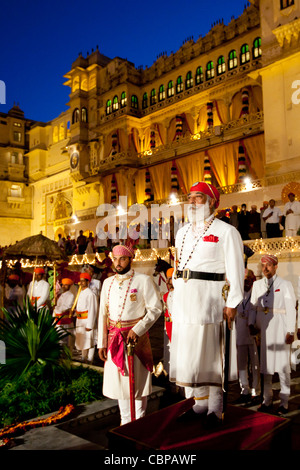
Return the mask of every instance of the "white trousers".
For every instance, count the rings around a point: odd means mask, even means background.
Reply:
[[[205,413],[209,414],[214,412],[218,418],[222,419],[223,405],[223,394],[221,386],[202,386],[200,387],[185,387],[185,394],[186,398],[194,398],[195,402],[193,409],[196,413],[200,414]]]
[[[129,399],[119,399],[118,402],[119,407],[120,411],[121,421],[121,425],[131,422],[131,418],[130,401]],[[138,419],[144,416],[145,416],[147,405],[147,396],[146,396],[139,399],[135,399],[135,411],[136,419]]]
[[[251,390],[249,385],[248,368],[248,353],[249,355],[252,372],[252,388],[255,393],[255,395],[259,395],[260,391],[259,380],[259,361],[257,348],[256,343],[252,344],[246,345],[241,345],[237,346],[237,359],[239,379],[240,385],[242,390],[242,394],[250,394]]]
[[[84,362],[91,363],[93,362],[95,351],[95,347],[93,347],[91,348],[82,350],[82,358]]]
[[[288,401],[290,394],[290,373],[281,372],[283,373],[278,373],[280,384],[280,391],[279,395],[280,399],[280,406],[285,406],[283,407],[288,408]],[[271,405],[273,397],[272,382],[272,374],[264,374],[264,399],[263,403],[267,406]]]

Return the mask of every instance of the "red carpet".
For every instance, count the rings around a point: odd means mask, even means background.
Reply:
[[[187,399],[151,414],[139,420],[114,429],[109,432],[110,449],[120,450],[124,449],[147,450],[151,449],[175,451],[206,450],[263,450],[276,449],[278,444],[286,450],[290,445],[290,421],[287,419],[234,406],[228,405],[224,421],[216,430],[206,430],[200,420],[193,420],[189,422],[178,422],[177,419],[183,412],[188,410],[194,403],[194,399]]]

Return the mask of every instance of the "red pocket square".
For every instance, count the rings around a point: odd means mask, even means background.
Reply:
[[[216,243],[220,240],[219,239],[218,237],[211,234],[212,235],[210,235],[203,237],[203,241],[206,242],[211,242]]]
[[[280,290],[281,289],[276,289],[275,292],[279,292]]]

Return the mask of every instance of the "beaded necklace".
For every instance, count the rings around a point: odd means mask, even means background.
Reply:
[[[192,257],[193,254],[197,245],[207,231],[214,220],[214,215],[211,220],[209,222],[205,222],[204,227],[197,239],[187,260],[184,265],[181,269],[184,270],[186,266]],[[183,248],[185,243],[185,241],[187,234],[190,230],[192,228],[192,224],[190,222],[190,225],[186,231],[183,238],[182,242],[179,256],[178,261],[178,268],[180,265],[183,252]]]
[[[124,281],[129,279],[129,281],[128,285],[120,312],[118,316],[116,325],[119,329],[121,326],[121,322],[120,322],[125,306],[125,305],[130,287],[133,279],[134,274],[134,270],[132,270],[132,274],[128,277],[125,278],[121,280],[119,280],[120,287],[121,289],[121,286]],[[109,319],[109,304],[110,292],[113,284],[116,278],[118,282],[117,275],[115,276],[114,276],[112,281],[109,287],[106,306],[106,312]]]

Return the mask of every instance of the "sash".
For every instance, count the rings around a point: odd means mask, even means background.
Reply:
[[[55,318],[59,318],[59,321],[56,323],[59,325],[64,325],[73,323],[73,318],[69,318],[69,316],[70,310],[67,310],[61,313],[55,313]]]

